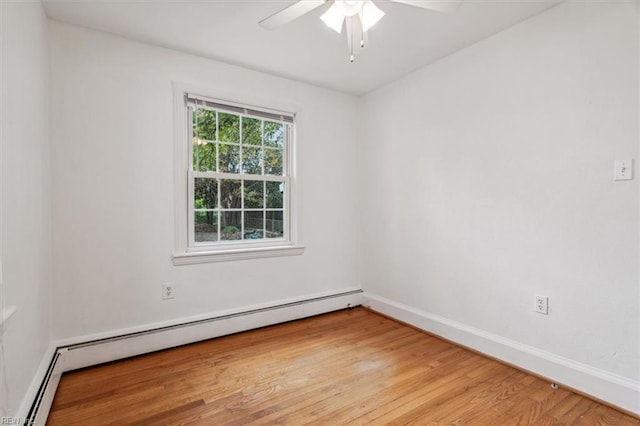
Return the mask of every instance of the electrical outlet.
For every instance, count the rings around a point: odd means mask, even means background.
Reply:
[[[535,298],[535,312],[546,315],[548,315],[548,297],[546,296],[536,295]]]
[[[175,297],[175,287],[174,283],[170,282],[168,282],[162,284],[162,298],[163,300],[172,299]]]

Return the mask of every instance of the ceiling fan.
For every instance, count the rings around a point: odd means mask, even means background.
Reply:
[[[354,62],[355,54],[367,45],[367,31],[386,14],[376,6],[372,0],[301,0],[259,22],[262,27],[269,30],[273,30],[294,20],[325,4],[332,4],[321,17],[324,23],[338,33],[342,33],[342,29],[345,25],[349,51],[350,61]],[[453,13],[464,0],[390,0],[390,1],[445,13]]]

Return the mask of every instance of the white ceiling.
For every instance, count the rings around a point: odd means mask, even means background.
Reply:
[[[454,14],[448,15],[383,0],[374,1],[387,14],[369,33],[369,44],[353,63],[349,63],[345,34],[339,35],[324,25],[319,17],[328,6],[323,6],[295,21],[273,31],[263,30],[257,22],[295,2],[276,0],[45,0],[45,11],[52,19],[123,36],[128,38],[182,51],[357,95],[361,95],[393,81],[412,71],[509,27],[557,4],[560,0],[466,0]]]

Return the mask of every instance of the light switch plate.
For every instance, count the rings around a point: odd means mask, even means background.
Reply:
[[[629,180],[633,179],[633,159],[628,159],[626,160],[615,160],[614,165],[614,181]]]

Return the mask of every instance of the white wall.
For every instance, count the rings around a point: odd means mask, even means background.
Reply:
[[[48,24],[40,2],[0,2],[1,30],[1,113],[0,118],[1,140],[1,251],[3,264],[4,306],[17,306],[17,311],[10,319],[2,341],[6,363],[8,410],[2,415],[15,415],[34,378],[50,340],[50,191],[48,93],[48,57],[47,32]],[[0,393],[6,392],[2,385]]]
[[[77,337],[174,319],[346,288],[359,287],[357,227],[353,219],[360,211],[356,203],[357,151],[357,100],[353,97],[272,76],[51,21],[52,89],[51,95],[52,131],[54,290],[53,301],[55,338]],[[307,251],[301,256],[182,266],[171,265],[174,246],[173,115],[172,80],[213,89],[209,95],[240,101],[251,100],[268,107],[271,102],[295,104],[301,121],[302,238]],[[161,301],[160,285],[166,281],[176,282],[176,299]]]
[[[363,181],[362,278],[365,291],[426,312],[632,380],[639,381],[638,181],[612,182],[614,159],[638,158],[638,21],[634,3],[568,2],[455,54],[364,97],[362,147]],[[532,310],[535,293],[550,297],[550,316],[537,314]]]

